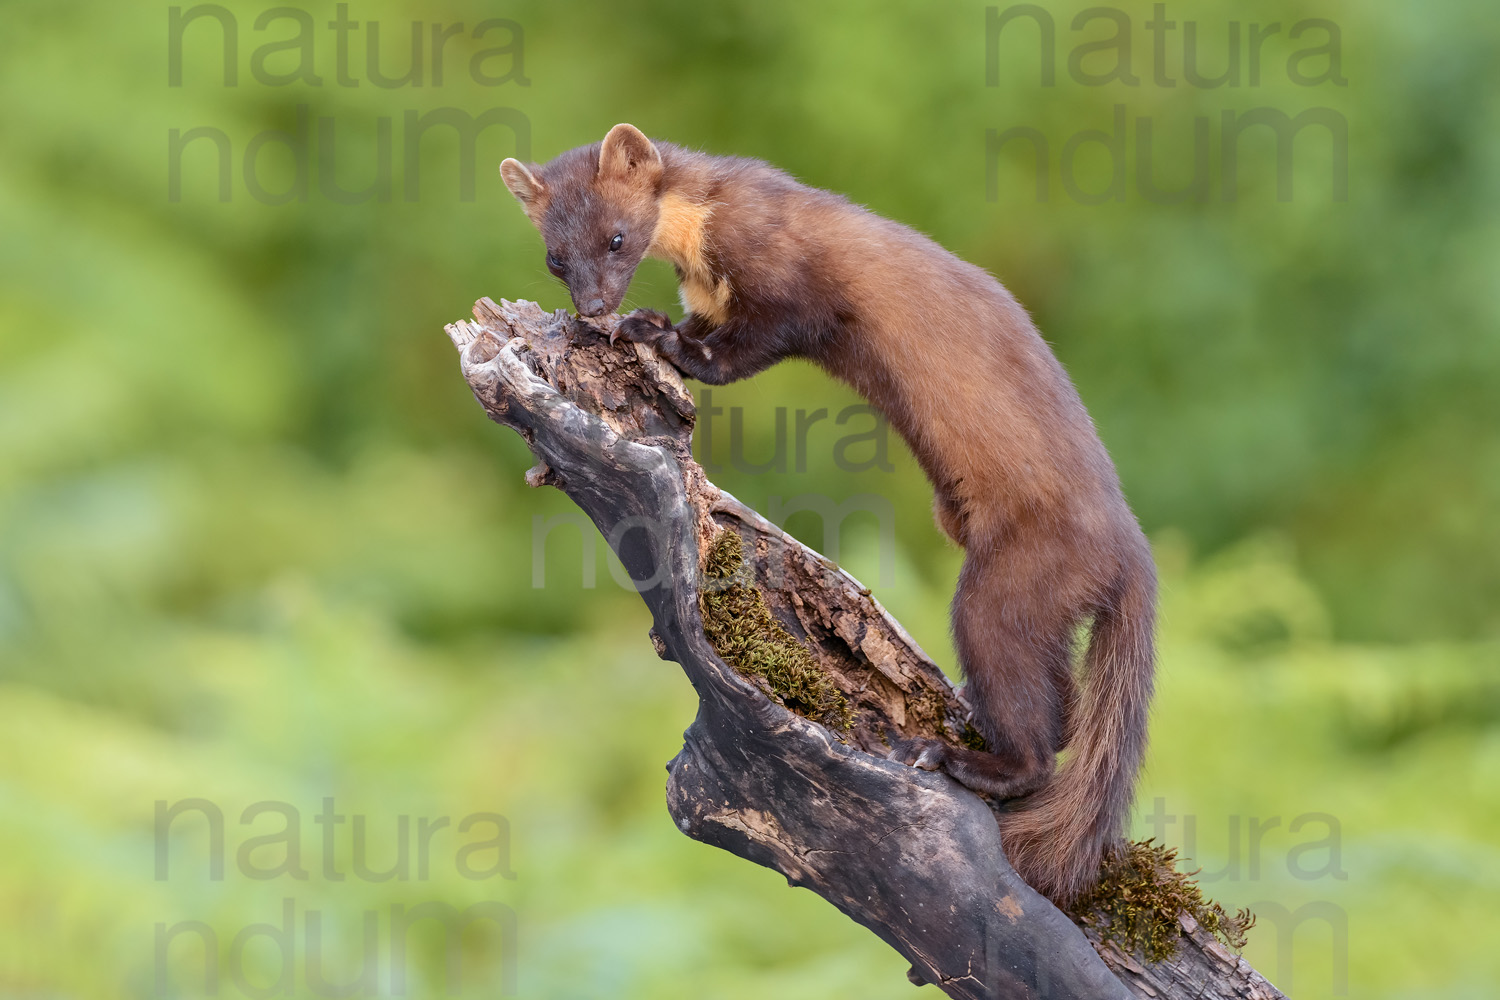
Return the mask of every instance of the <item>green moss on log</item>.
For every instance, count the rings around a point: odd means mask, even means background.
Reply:
[[[1230,917],[1221,905],[1204,897],[1192,874],[1177,871],[1175,850],[1149,840],[1124,844],[1106,856],[1098,885],[1071,907],[1074,919],[1097,930],[1102,939],[1155,963],[1174,956],[1182,930],[1178,917],[1184,912],[1235,952],[1243,949],[1247,932],[1254,924],[1254,915],[1246,908]]]
[[[789,709],[842,733],[851,730],[853,717],[846,697],[817,662],[810,649],[799,641],[775,618],[745,566],[741,538],[734,530],[723,530],[711,541],[705,568],[707,584],[699,594],[705,634],[720,656],[740,673],[763,681]]]
[[[971,723],[966,721],[959,740],[965,747],[982,752],[989,752],[989,747],[985,738]]]

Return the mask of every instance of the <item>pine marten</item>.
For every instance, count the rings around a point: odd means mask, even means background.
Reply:
[[[906,227],[753,159],[711,156],[649,139],[632,125],[619,124],[600,142],[570,150],[544,165],[502,162],[503,181],[545,239],[547,268],[565,283],[580,314],[596,317],[617,309],[643,256],[664,258],[676,266],[686,317],[675,326],[662,314],[640,309],[619,322],[618,336],[649,344],[691,378],[715,385],[749,377],[786,358],[807,358],[860,392],[896,426],[934,485],[936,521],[966,552],[952,608],[953,636],[975,717],[990,752],[924,739],[899,743],[890,758],[922,768],[943,770],[971,789],[1016,802],[1001,817],[1002,842],[1015,869],[1030,885],[1062,906],[1095,883],[1104,849],[1121,837],[1145,743],[1154,669],[1155,570],[1148,544],[1123,496],[1118,476],[1073,385],[1022,307],[994,277]],[[1073,674],[1074,636],[1089,628],[1081,692]],[[1056,756],[1070,751],[1056,775]]]

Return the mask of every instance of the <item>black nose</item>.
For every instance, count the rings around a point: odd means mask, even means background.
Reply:
[[[580,310],[583,316],[593,317],[601,315],[605,312],[605,304],[602,298],[594,298],[585,303]]]

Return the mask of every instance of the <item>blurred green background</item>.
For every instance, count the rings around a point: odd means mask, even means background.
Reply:
[[[172,86],[172,7],[83,0],[8,0],[0,10],[0,944],[0,997],[205,996],[202,932],[184,931],[160,960],[156,929],[199,920],[218,940],[217,996],[251,995],[277,978],[278,953],[264,934],[237,951],[234,936],[294,908],[293,995],[313,997],[306,928],[320,921],[322,974],[358,986],[365,920],[376,920],[378,993],[391,993],[391,907],[498,900],[516,913],[515,951],[481,927],[463,938],[469,995],[493,995],[507,966],[522,997],[908,997],[904,962],[817,897],[678,834],[662,806],[663,771],[695,706],[681,673],[652,655],[643,605],[601,569],[587,587],[583,554],[603,544],[563,522],[534,565],[534,519],[569,514],[561,493],[525,489],[526,449],[474,405],[441,328],[483,295],[568,304],[494,168],[508,154],[543,160],[625,121],[682,144],[763,158],[918,228],[1000,276],[1028,306],[1080,387],[1157,550],[1164,583],[1161,675],[1137,833],[1159,832],[1204,868],[1209,893],[1262,914],[1246,956],[1296,997],[1482,997],[1500,980],[1500,915],[1500,33],[1486,2],[1276,0],[1258,5],[1170,2],[1160,83],[1147,2],[1124,4],[1137,82],[1079,83],[1112,67],[1119,52],[1079,49],[1114,33],[1109,19],[1070,27],[1085,5],[1053,5],[1055,81],[1043,84],[1036,22],[1018,18],[996,38],[989,82],[984,4],[352,2],[342,66],[334,3],[306,5],[308,49],[280,47],[302,30],[288,8],[233,2],[181,29],[181,84]],[[839,469],[831,418],[809,431],[806,471],[745,471],[774,456],[777,407],[839,410],[857,400],[806,365],[792,364],[714,394],[716,480],[758,508],[798,494],[888,499],[897,546],[882,555],[872,518],[851,518],[839,553],[942,664],[952,667],[945,612],[960,558],[931,525],[928,485],[896,441],[889,471]],[[1347,127],[1347,192],[1329,131],[1311,126],[1297,137],[1282,201],[1270,131],[1245,132],[1227,191],[1223,114],[1329,108]],[[167,878],[155,877],[155,802],[207,798],[224,814],[226,877],[209,879],[207,827],[190,815],[172,825]],[[510,851],[472,857],[517,877],[464,878],[455,867],[461,818],[485,811],[509,817]],[[426,874],[369,882],[350,869],[397,864],[402,818],[449,817]],[[240,822],[243,809],[267,799],[295,807],[305,878],[250,878],[288,853],[277,813]],[[1140,183],[1144,119],[1156,185],[1182,188],[1205,128],[1207,197],[1165,204]],[[408,114],[500,111],[469,152],[441,126],[415,138]],[[1026,141],[987,157],[986,129],[1034,128],[1050,149],[1045,202]],[[441,940],[415,935],[409,996],[442,992]],[[626,304],[677,308],[670,268],[648,263]],[[1128,129],[1116,164],[1102,142],[1073,141],[1073,190],[1060,172],[1070,137],[1112,127],[1120,106]],[[1190,86],[1182,66],[1191,21],[1201,76],[1225,73],[1234,36],[1239,85]],[[385,78],[408,73],[413,19],[424,64],[407,85],[378,86],[367,61],[374,21]],[[297,128],[304,107],[306,197],[290,149],[260,135]],[[1250,26],[1274,24],[1251,85]],[[234,25],[237,80],[226,86],[223,23]],[[322,836],[331,829],[341,882],[323,875]],[[1086,204],[1119,166],[1123,198]],[[787,526],[821,546],[818,521],[797,514]],[[463,24],[432,59],[433,25]],[[228,145],[228,200],[220,201],[219,141]],[[172,135],[214,128],[173,156]],[[348,823],[315,822],[329,796]]]

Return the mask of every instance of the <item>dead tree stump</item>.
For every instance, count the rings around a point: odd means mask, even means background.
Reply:
[[[559,487],[590,516],[626,567],[655,620],[650,636],[659,656],[679,663],[700,697],[699,711],[669,769],[667,807],[684,834],[783,873],[791,885],[812,889],[912,962],[912,974],[956,998],[1275,998],[1283,995],[1184,913],[1175,956],[1152,964],[1081,928],[1017,877],[1002,851],[994,810],[998,807],[941,775],[885,761],[890,736],[960,739],[973,732],[962,694],[856,580],[710,483],[690,454],[694,404],[678,373],[646,346],[607,342],[618,316],[591,322],[523,302],[481,300],[469,320],[445,328],[462,357],[462,372],[490,418],[519,432],[539,460],[526,481]],[[747,676],[727,663],[705,633],[702,594],[728,594],[766,619],[731,657],[754,661],[758,642],[770,667],[761,677]],[[779,684],[776,669],[821,684],[817,697]]]

